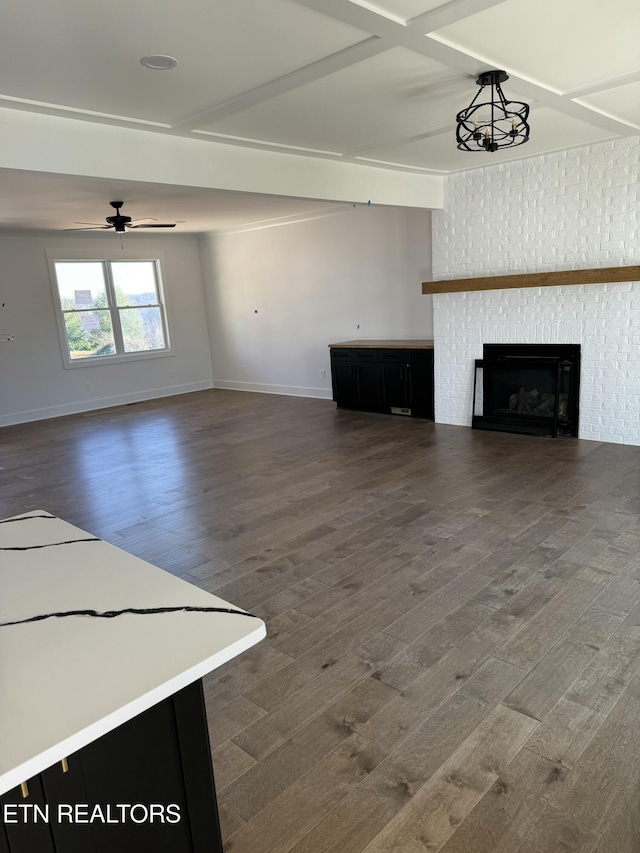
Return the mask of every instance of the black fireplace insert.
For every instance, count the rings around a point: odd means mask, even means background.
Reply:
[[[473,428],[547,436],[578,437],[580,365],[580,344],[484,344],[483,359],[475,361],[475,375],[472,424]]]

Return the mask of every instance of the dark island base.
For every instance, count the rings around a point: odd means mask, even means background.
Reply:
[[[144,850],[160,853],[222,853],[222,847],[202,685],[199,680],[68,757],[68,773],[58,764],[28,781],[29,796],[24,798],[19,787],[2,796],[0,804],[18,804],[18,823],[0,822],[0,853],[139,853]],[[97,804],[103,817],[86,824],[68,820],[69,806],[74,808],[81,803],[79,817],[88,820]],[[36,804],[45,814],[48,806],[48,823],[40,817],[34,822]],[[24,822],[23,807],[29,805],[29,822]],[[66,817],[59,821],[60,807]]]

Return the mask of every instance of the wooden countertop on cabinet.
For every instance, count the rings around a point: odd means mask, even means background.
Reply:
[[[329,348],[381,348],[404,349],[434,349],[434,344],[433,340],[355,340],[328,344]]]

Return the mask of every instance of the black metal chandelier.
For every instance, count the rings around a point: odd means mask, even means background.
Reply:
[[[512,147],[528,142],[530,129],[527,120],[529,112],[529,106],[523,102],[507,101],[504,95],[500,84],[510,78],[504,70],[492,70],[481,73],[475,82],[481,87],[470,105],[456,115],[457,124],[456,135],[458,149],[469,151],[482,151],[493,152],[503,148]],[[483,91],[490,100],[482,99]]]

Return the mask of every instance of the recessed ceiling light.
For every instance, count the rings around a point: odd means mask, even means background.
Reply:
[[[167,70],[175,68],[178,63],[176,59],[172,57],[164,55],[149,55],[151,56],[146,56],[141,59],[141,64],[146,67],[155,70]]]

